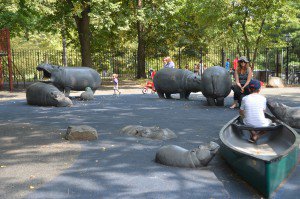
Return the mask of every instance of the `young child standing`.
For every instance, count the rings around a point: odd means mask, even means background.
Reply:
[[[118,75],[117,74],[113,74],[112,76],[114,85],[114,94],[115,96],[117,91],[120,96],[121,93],[118,88]]]

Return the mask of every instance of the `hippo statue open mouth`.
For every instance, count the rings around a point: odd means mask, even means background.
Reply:
[[[80,91],[84,91],[87,87],[91,88],[93,92],[99,88],[101,83],[101,79],[99,73],[93,69],[88,67],[63,67],[44,63],[39,65],[38,65],[36,69],[43,72],[43,78],[41,81],[45,83],[50,83],[57,87],[60,91],[65,92],[65,96],[69,96],[69,94],[71,90]]]
[[[38,65],[36,69],[39,71],[42,71],[43,72],[43,76],[41,80],[40,81],[47,83],[51,83],[51,71],[55,70],[53,69],[55,68],[51,65],[49,64],[45,64],[43,65]]]

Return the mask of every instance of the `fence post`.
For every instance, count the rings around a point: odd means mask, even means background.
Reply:
[[[225,59],[225,53],[223,48],[223,46],[221,50],[221,54],[222,58],[221,56],[222,67],[225,67],[225,63],[224,65]]]
[[[279,60],[280,62],[279,56],[279,52],[277,47],[276,49],[276,77],[279,77]]]
[[[2,58],[0,55],[0,90],[4,89],[3,88],[4,82],[3,72],[2,65]]]
[[[134,68],[135,78],[137,75],[137,52],[134,52]]]
[[[200,49],[199,54],[200,52],[199,56],[199,60],[200,58],[199,63],[200,64],[199,66],[200,68],[199,67],[201,77],[202,77],[203,71],[203,61],[202,59],[203,55],[203,51],[202,53],[203,50],[201,46]]]
[[[179,52],[178,50],[179,55],[178,53],[179,61],[178,59],[179,63],[179,67],[178,65],[179,69],[181,69],[181,48],[179,46]]]
[[[13,78],[12,63],[12,54],[10,44],[10,33],[8,29],[6,29],[7,46],[7,48],[8,61],[9,75],[9,84],[10,92],[14,91],[13,90]]]
[[[289,60],[289,47],[287,44],[287,48],[286,51],[287,49],[286,63],[286,71],[285,69],[286,75],[286,84],[289,84],[289,62],[288,64]]]
[[[65,34],[63,32],[62,46],[63,44],[62,59],[63,66],[67,66],[67,50],[66,45],[67,47],[66,42]]]
[[[266,58],[265,63],[265,76],[266,84],[268,81],[268,67],[269,69],[268,64],[269,64],[268,61],[268,50],[270,49],[266,48],[265,51],[266,55],[265,53],[265,60]]]

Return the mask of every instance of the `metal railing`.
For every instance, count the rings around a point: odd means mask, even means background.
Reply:
[[[177,68],[184,68],[188,65],[188,70],[193,70],[195,64],[199,64],[202,59],[202,63],[208,67],[216,65],[224,66],[227,58],[230,59],[231,66],[232,68],[232,61],[238,53],[235,49],[225,48],[209,48],[207,49],[193,50],[179,49],[175,51],[169,51],[168,54],[157,52],[154,53],[146,52],[146,74],[150,69],[157,70],[161,69],[164,66],[162,61],[164,56],[171,56]],[[259,80],[266,82],[269,76],[278,76],[285,80],[287,65],[289,70],[289,84],[300,84],[299,80],[300,68],[300,55],[291,48],[288,52],[286,48],[279,48],[269,49],[265,48],[258,52],[254,66],[254,70]],[[18,50],[12,49],[13,75],[13,79],[16,84],[35,81],[41,78],[41,73],[36,70],[36,66],[41,63],[45,62],[56,65],[62,65],[62,51],[52,50],[45,51],[37,50]],[[118,73],[120,78],[133,78],[136,76],[137,58],[137,53],[130,51],[124,52],[108,51],[104,53],[95,53],[92,55],[93,63],[93,68],[98,71],[103,78],[109,78],[114,73]],[[69,51],[67,54],[67,66],[81,66],[81,60],[80,53],[73,51]],[[5,82],[8,82],[7,58],[2,55],[2,61],[3,77]]]

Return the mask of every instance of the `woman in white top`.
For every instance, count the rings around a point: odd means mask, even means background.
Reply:
[[[170,57],[165,57],[164,60],[165,63],[164,68],[175,68],[175,64],[174,63],[171,59]]]
[[[242,99],[241,107],[239,112],[243,119],[244,124],[249,126],[258,127],[264,127],[268,126],[273,122],[269,119],[265,117],[264,111],[266,110],[266,98],[263,96],[259,94],[261,86],[259,81],[257,80],[251,80],[249,84],[249,89],[251,94],[246,96]],[[257,132],[253,131],[251,131],[251,138],[248,140],[251,142],[255,142],[261,135],[265,133],[264,131]]]

